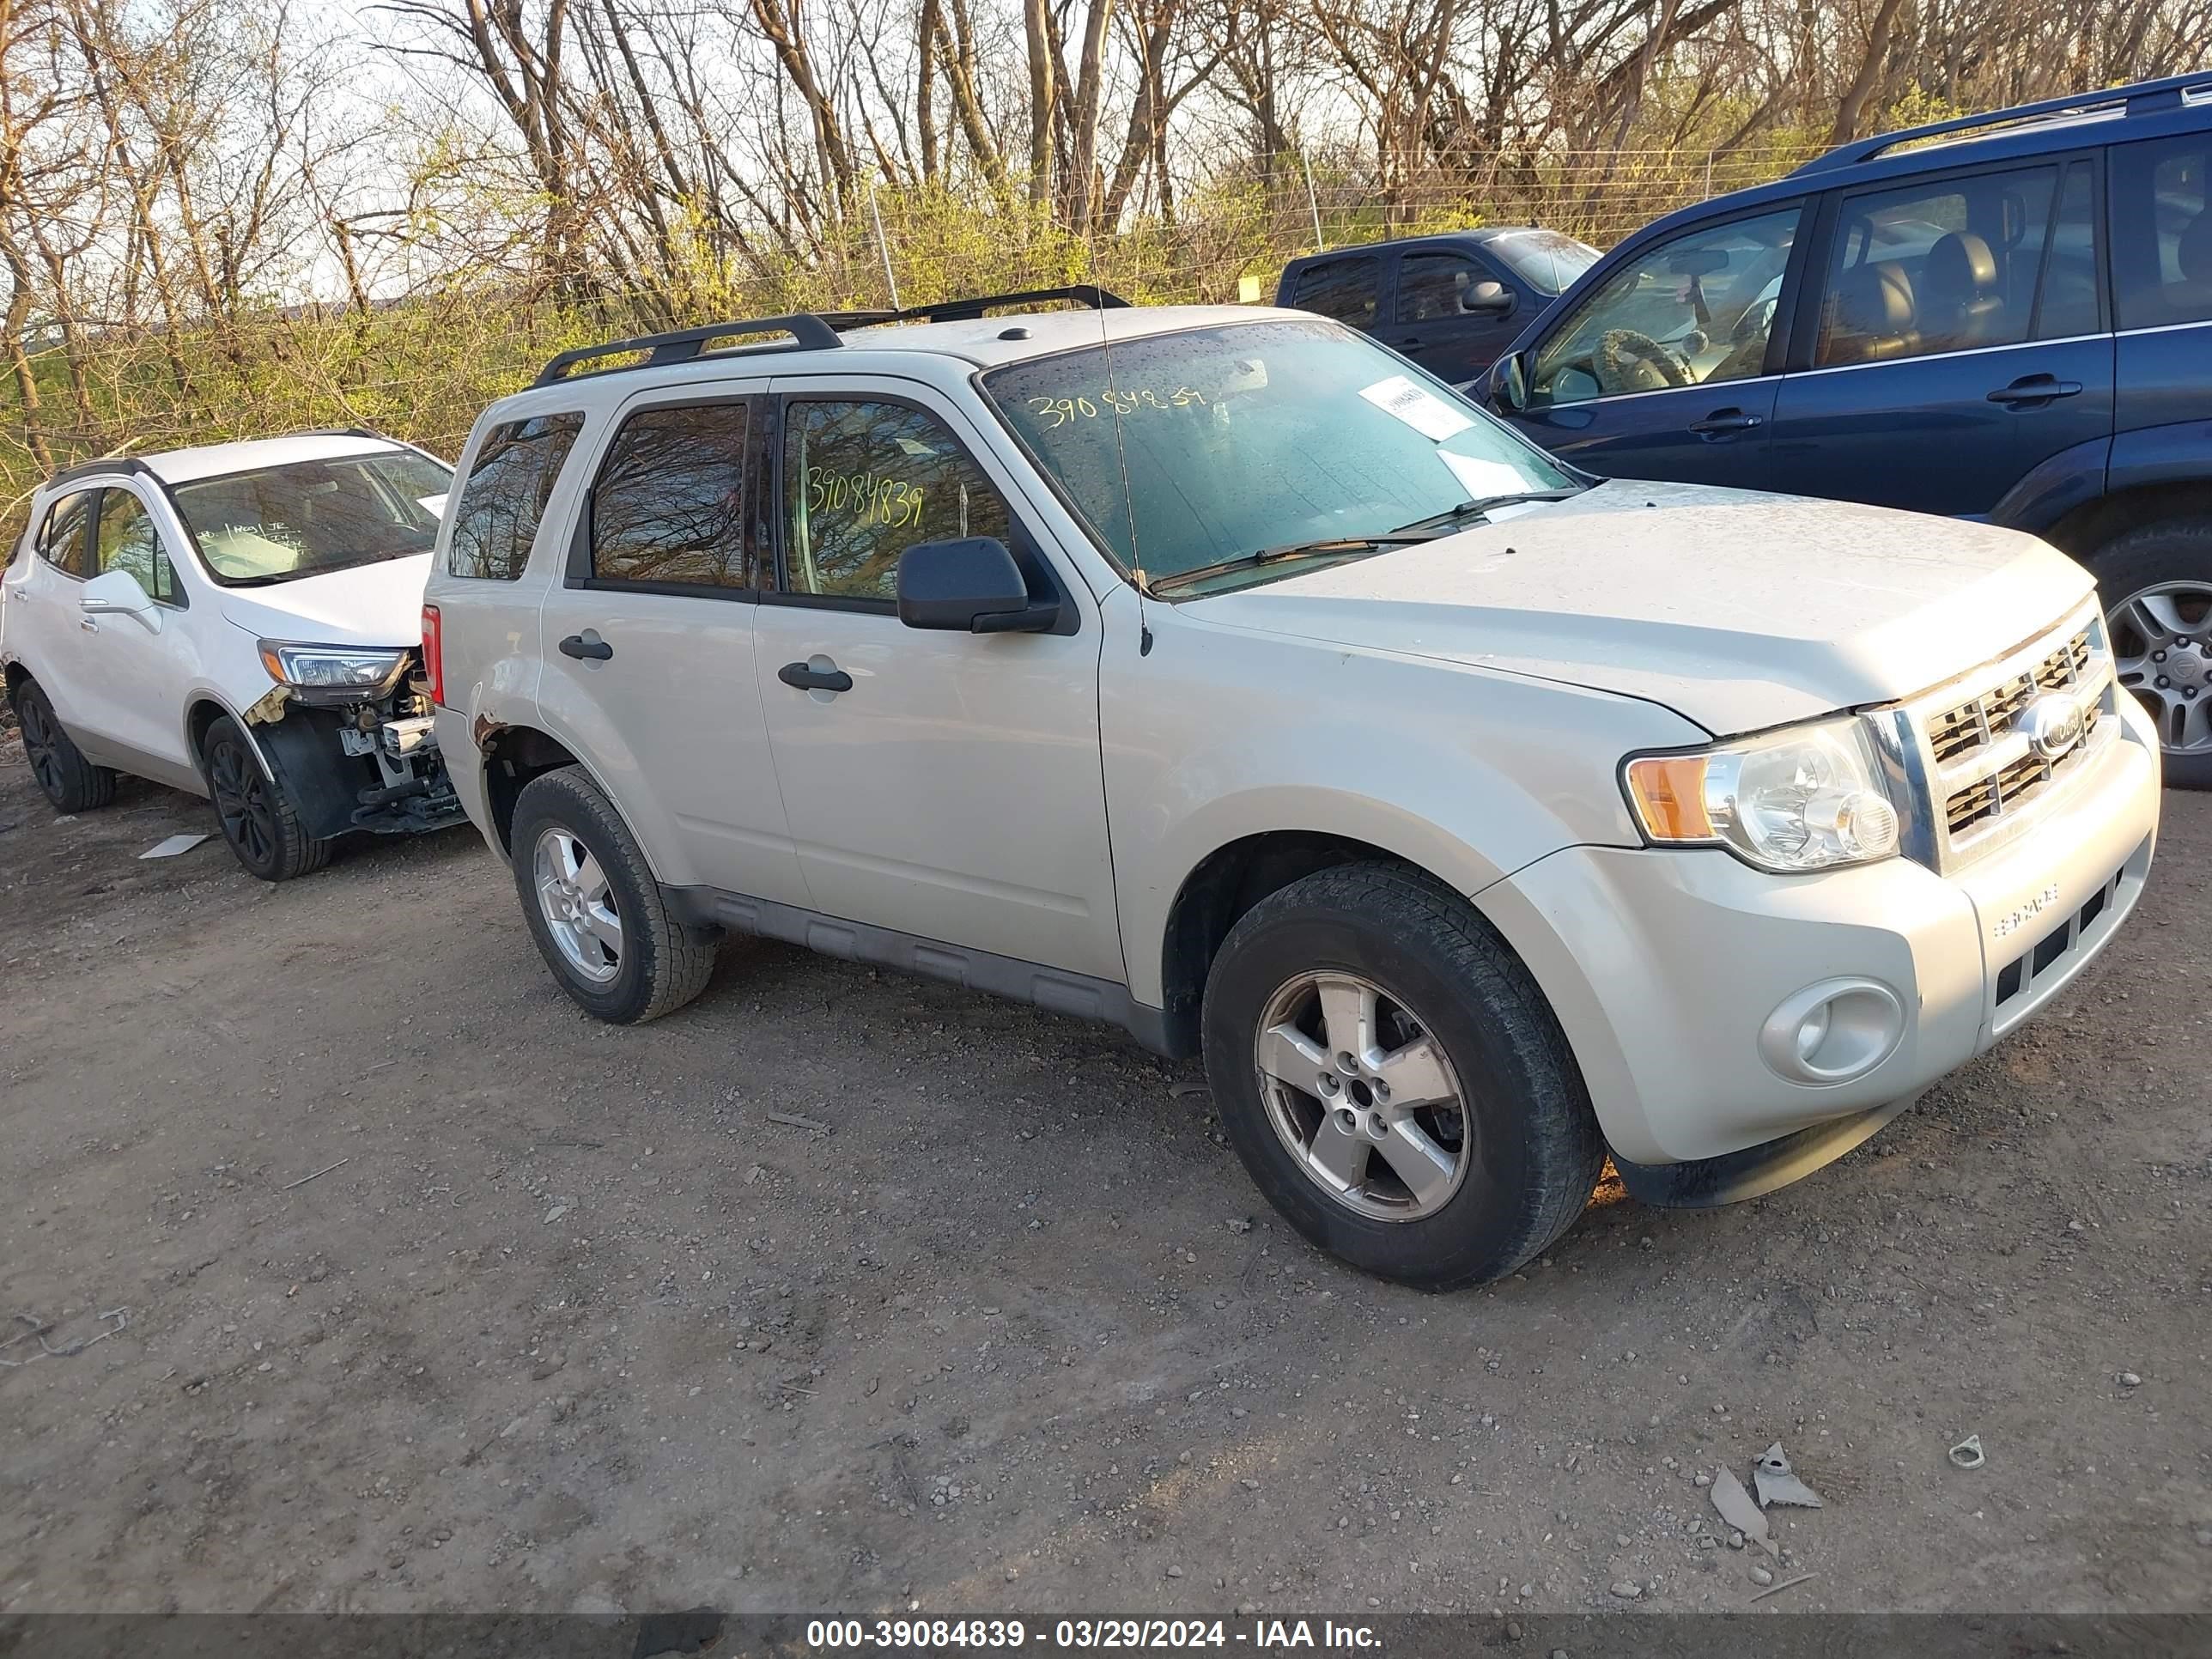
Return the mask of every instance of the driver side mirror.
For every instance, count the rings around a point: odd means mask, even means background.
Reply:
[[[162,621],[158,605],[130,570],[115,568],[86,582],[81,592],[80,605],[85,615],[129,614],[153,632],[160,632]]]
[[[1033,603],[1019,567],[1005,544],[994,538],[977,537],[914,544],[901,553],[896,573],[897,613],[902,624],[917,629],[978,633],[1048,631],[1060,619],[1059,602]]]
[[[1461,301],[1461,311],[1468,314],[1501,315],[1511,311],[1516,302],[1514,295],[1494,279],[1475,283],[1466,293]]]
[[[1509,413],[1520,411],[1526,407],[1528,398],[1527,370],[1522,354],[1512,351],[1503,356],[1493,363],[1489,380],[1489,393],[1493,405],[1502,411]]]

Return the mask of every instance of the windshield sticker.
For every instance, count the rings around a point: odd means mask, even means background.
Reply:
[[[418,497],[417,503],[425,512],[434,517],[441,516],[448,497],[447,493],[442,493]]]
[[[1529,481],[1520,470],[1506,463],[1487,458],[1470,457],[1440,450],[1437,454],[1471,500],[1521,492],[1529,488]]]
[[[1402,375],[1396,375],[1361,389],[1359,396],[1430,439],[1440,442],[1473,427],[1474,421]]]
[[[1097,399],[1085,396],[1072,398],[1033,397],[1025,400],[1026,405],[1050,430],[1075,421],[1094,419],[1105,412],[1126,416],[1145,410],[1167,410],[1206,405],[1208,400],[1202,393],[1184,385],[1170,391],[1153,389],[1111,389],[1102,392]]]

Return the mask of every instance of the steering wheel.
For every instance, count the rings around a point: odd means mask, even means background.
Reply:
[[[1778,296],[1770,296],[1755,302],[1747,309],[1731,331],[1731,343],[1741,344],[1756,337],[1763,341],[1770,331],[1778,303]]]
[[[1604,331],[1596,343],[1593,361],[1601,387],[1609,393],[1648,391],[1692,385],[1692,378],[1688,364],[1675,353],[1647,335],[1626,328]]]

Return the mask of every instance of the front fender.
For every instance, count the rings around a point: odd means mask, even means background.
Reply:
[[[1544,854],[1573,844],[1642,845],[1616,781],[1617,763],[1629,751],[1705,742],[1703,730],[1657,704],[1485,669],[1203,623],[1155,604],[1145,607],[1155,646],[1143,656],[1118,642],[1138,628],[1134,597],[1124,589],[1108,601],[1109,640],[1102,665],[1101,725],[1116,885],[1132,995],[1141,1005],[1163,1005],[1163,944],[1177,893],[1211,853],[1249,836],[1295,830],[1324,834],[1374,844],[1472,896]]]

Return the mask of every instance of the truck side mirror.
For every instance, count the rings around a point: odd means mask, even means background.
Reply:
[[[896,574],[897,613],[902,624],[917,629],[981,633],[1047,631],[1059,620],[1059,602],[1033,603],[1018,563],[1004,544],[993,537],[977,537],[914,544],[901,553]]]
[[[1462,298],[1462,310],[1469,314],[1501,315],[1511,311],[1516,302],[1514,295],[1496,280],[1486,280],[1474,283]]]

